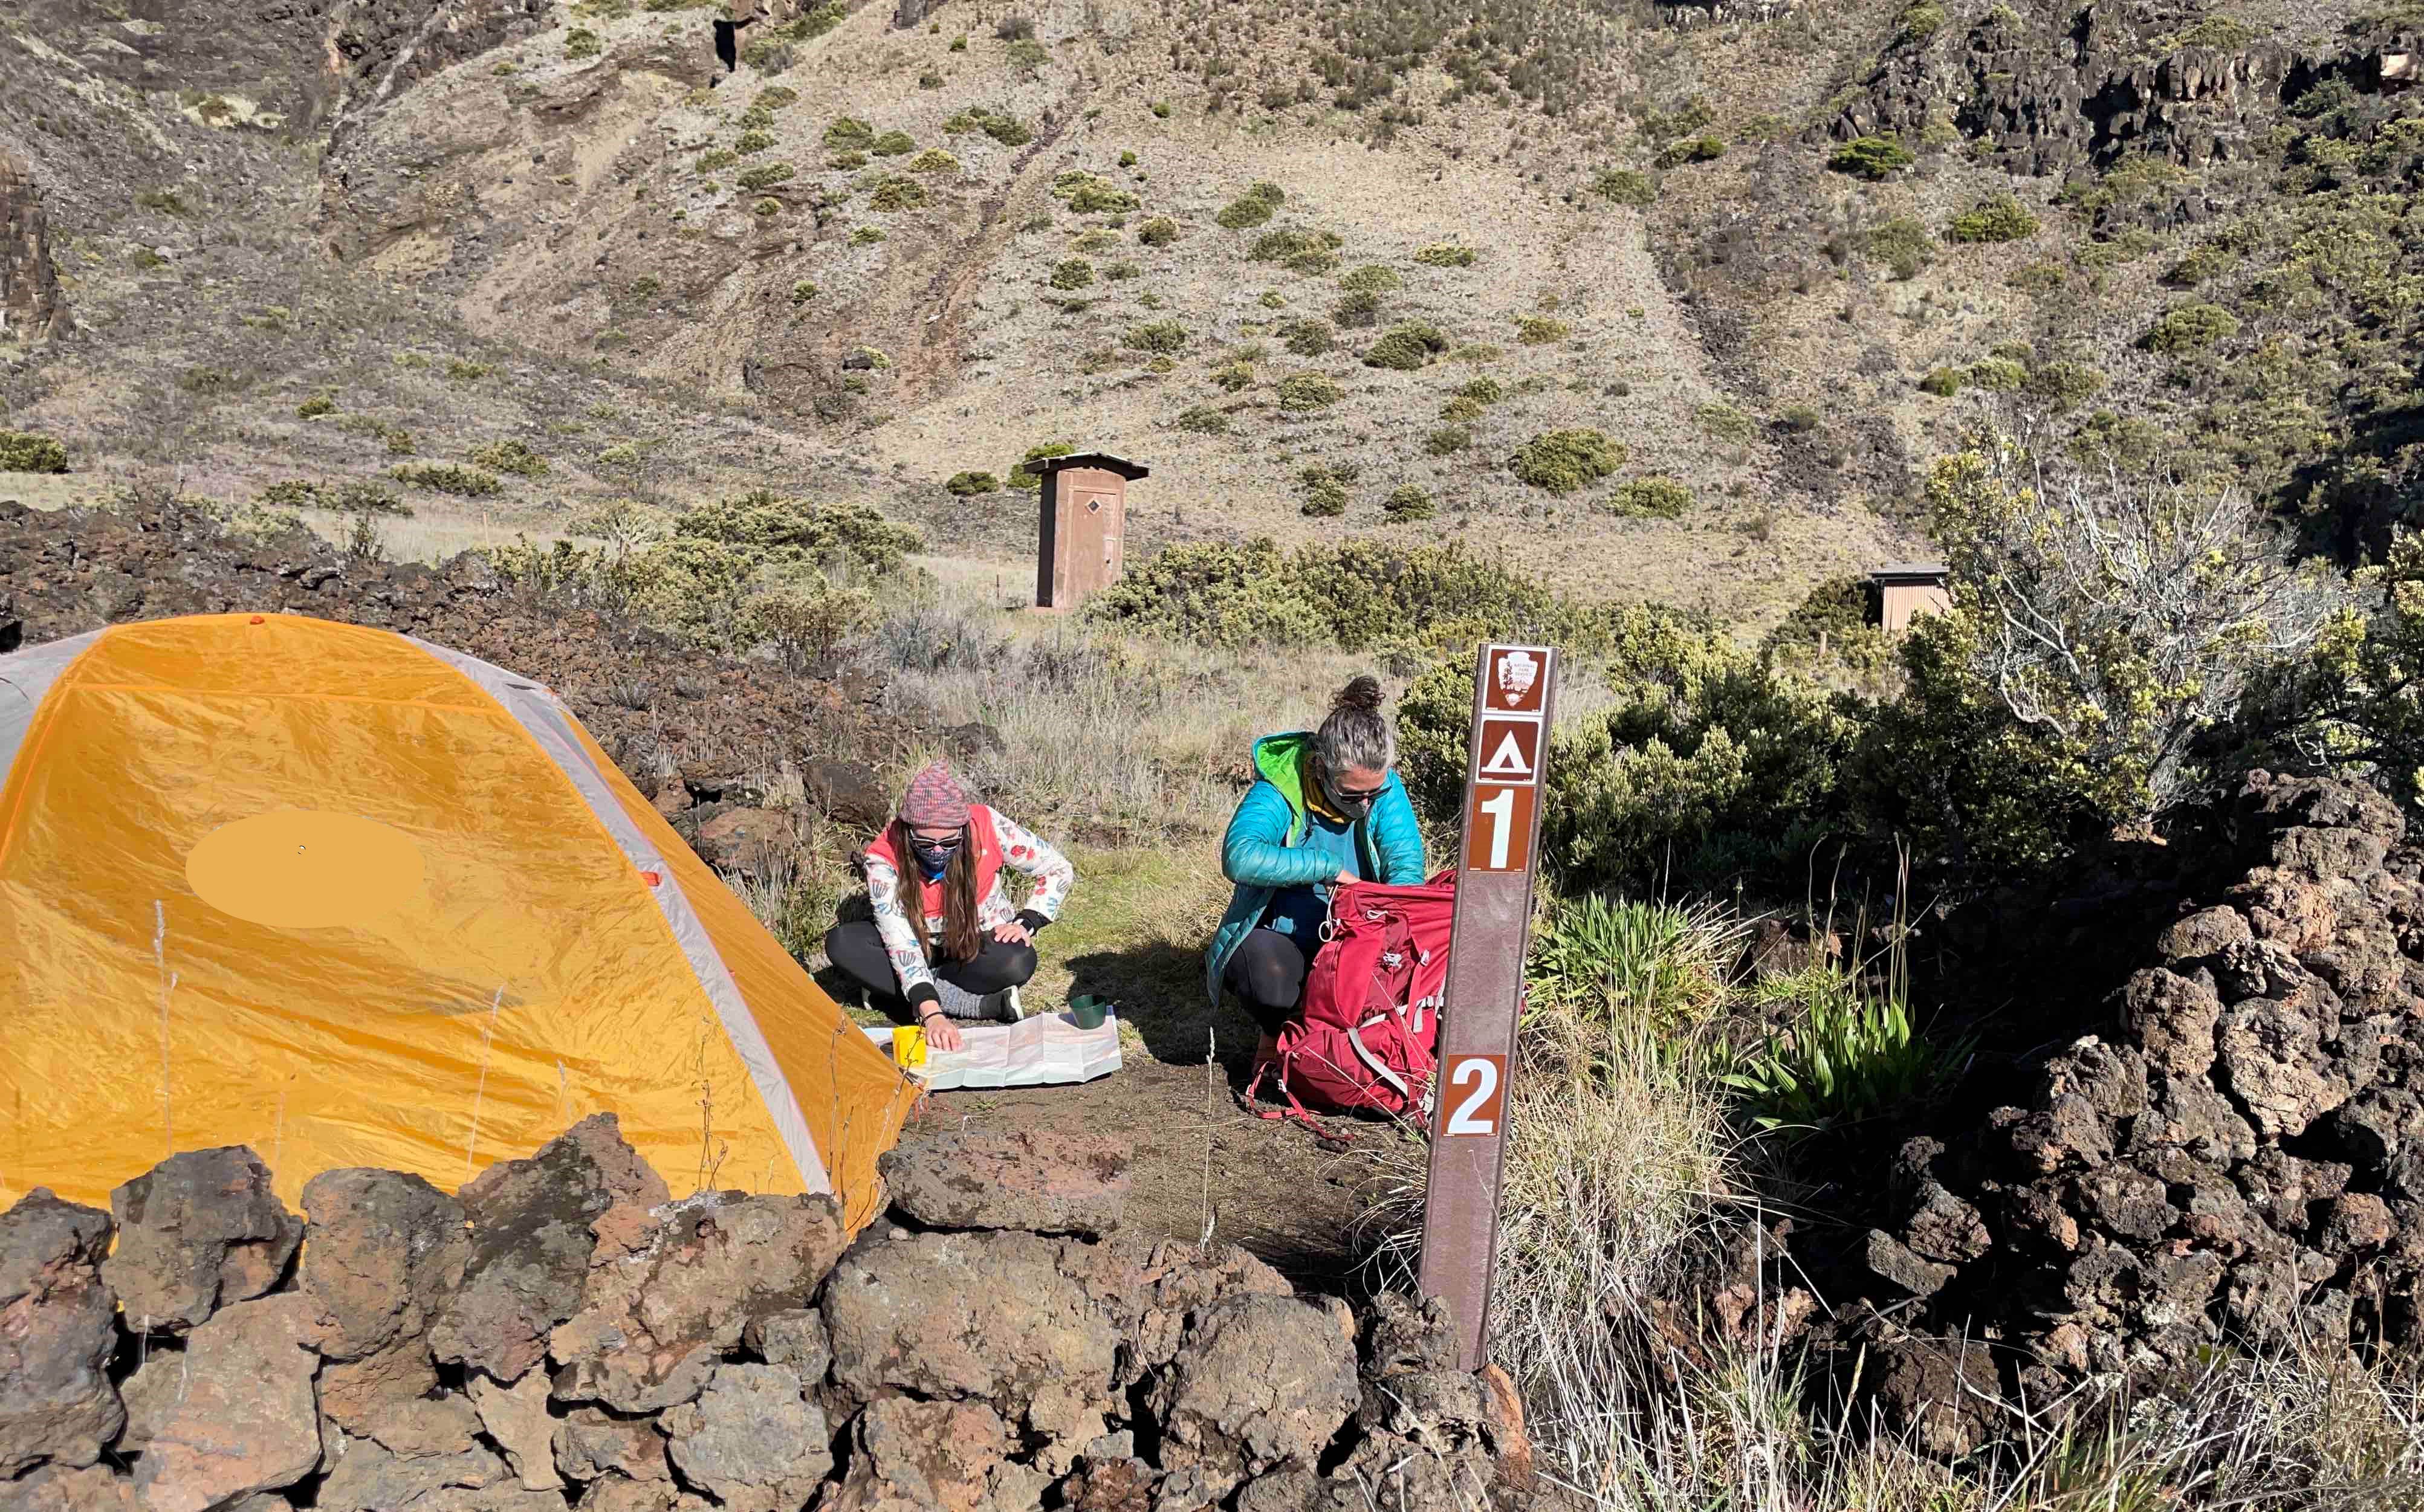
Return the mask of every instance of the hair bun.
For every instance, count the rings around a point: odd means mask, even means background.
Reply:
[[[1382,705],[1382,688],[1377,677],[1367,674],[1356,676],[1334,696],[1332,704],[1333,710],[1350,709],[1377,714]]]

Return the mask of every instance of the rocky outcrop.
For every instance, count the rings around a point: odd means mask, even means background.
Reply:
[[[1996,1108],[1970,1139],[1910,1141],[1894,1169],[1898,1221],[1870,1237],[1869,1267],[1895,1297],[1919,1297],[1947,1332],[1991,1330],[2026,1345],[2021,1355],[1992,1358],[1919,1345],[1891,1370],[1907,1420],[1928,1441],[1953,1445],[1972,1428],[1924,1407],[1939,1377],[1991,1377],[2042,1404],[2082,1377],[2134,1375],[2187,1365],[2225,1343],[2375,1344],[2412,1351],[2424,1328],[2424,849],[2407,843],[2401,813],[2372,790],[2352,784],[2256,775],[2239,796],[2228,820],[2248,869],[2209,906],[2186,910],[2151,942],[2151,959],[2114,997],[2109,1026],[2051,1058],[2027,1105]]]
[[[1836,139],[1897,133],[1917,143],[1932,122],[1950,122],[2008,171],[2044,177],[2113,162],[2125,152],[2154,156],[2194,169],[2247,158],[2257,132],[2288,100],[2326,76],[2345,76],[2360,89],[2375,89],[2397,76],[2397,59],[2416,55],[2417,38],[2398,32],[2358,36],[2319,48],[2264,37],[2212,45],[2198,31],[2161,36],[2145,20],[2100,7],[2024,20],[2008,7],[1996,7],[1961,36],[1947,27],[1930,38],[1899,40],[1827,127]],[[2183,201],[2173,208],[2188,219],[2201,218],[2202,203]]]
[[[65,332],[68,323],[68,310],[59,289],[51,252],[48,221],[28,164],[0,149],[0,342],[35,342]]]
[[[1015,1134],[947,1134],[879,1157],[879,1169],[895,1209],[922,1227],[941,1229],[1010,1229],[1101,1236],[1116,1230],[1129,1184],[1127,1144],[1110,1137]]]
[[[303,1256],[257,1298],[228,1295],[229,1233],[263,1226],[267,1174],[242,1150],[179,1155],[128,1187],[183,1197],[174,1242],[152,1241],[142,1281],[182,1297],[219,1285],[207,1314],[136,1351],[102,1275],[112,1219],[36,1192],[0,1220],[0,1512],[276,1512],[298,1504],[333,1512],[767,1512],[1062,1506],[1123,1512],[1482,1505],[1527,1453],[1511,1388],[1449,1369],[1454,1345],[1443,1308],[1383,1297],[1361,1322],[1342,1301],[1300,1297],[1269,1267],[1235,1248],[1075,1235],[1115,1216],[1126,1152],[1092,1142],[1072,1148],[995,1217],[1022,1213],[1060,1232],[984,1227],[978,1209],[952,1201],[949,1232],[914,1232],[905,1210],[849,1244],[829,1198],[710,1192],[676,1202],[602,1115],[449,1196],[414,1177],[372,1169],[327,1171],[306,1186]],[[1004,1150],[955,1138],[902,1152],[891,1169],[930,1182],[959,1159],[990,1180]],[[263,1223],[203,1222],[195,1172],[227,1174],[226,1210]],[[2357,1243],[2382,1215],[2348,1204],[2332,1222]],[[112,1359],[141,1359],[120,1395],[109,1384]]]

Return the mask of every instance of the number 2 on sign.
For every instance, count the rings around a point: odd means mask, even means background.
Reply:
[[[1444,1136],[1490,1137],[1498,1133],[1503,1102],[1503,1056],[1471,1055],[1455,1058],[1446,1079],[1454,1101],[1443,1131]]]

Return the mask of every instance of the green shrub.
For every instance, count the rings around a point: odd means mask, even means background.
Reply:
[[[732,151],[740,156],[748,156],[773,147],[776,139],[771,133],[763,131],[750,131],[744,133],[736,139]]]
[[[1674,479],[1661,475],[1652,475],[1629,481],[1619,486],[1606,506],[1613,514],[1627,517],[1679,518],[1693,507],[1695,499],[1688,487]]]
[[[1739,443],[1749,438],[1755,427],[1750,417],[1732,406],[1722,402],[1714,402],[1698,407],[1695,412],[1695,418],[1703,429],[1714,438]]]
[[[2164,277],[2165,283],[2180,288],[2193,288],[2229,270],[2239,260],[2239,252],[2218,243],[2207,243],[2185,254]]]
[[[788,87],[776,85],[762,88],[753,101],[751,109],[770,112],[779,110],[797,103],[800,97],[799,92]]]
[[[283,510],[318,509],[359,515],[378,515],[409,517],[415,513],[391,489],[367,480],[346,479],[332,483],[318,483],[298,479],[286,479],[267,485],[259,496],[258,503],[264,508]]]
[[[930,197],[925,184],[917,179],[900,175],[887,175],[877,183],[869,199],[870,207],[878,211],[891,213],[918,208],[929,203]]]
[[[2011,194],[2002,192],[1981,202],[1978,206],[1953,218],[1945,232],[1949,240],[1967,243],[2006,243],[2033,235],[2039,228],[2038,219]]]
[[[1329,323],[1316,319],[1303,319],[1289,323],[1281,329],[1288,350],[1293,354],[1305,357],[1319,356],[1332,349],[1336,342],[1332,329]]]
[[[1267,224],[1272,217],[1275,209],[1271,202],[1250,194],[1239,198],[1223,206],[1215,217],[1216,224],[1225,229],[1244,230]]]
[[[1085,231],[1071,242],[1070,246],[1073,250],[1082,253],[1097,252],[1117,247],[1121,241],[1119,232],[1108,228],[1097,227]]]
[[[1854,707],[1775,668],[1717,627],[1637,604],[1584,613],[1568,605],[1524,631],[1590,656],[1609,700],[1603,709],[1563,722],[1554,737],[1542,801],[1542,854],[1562,887],[1660,885],[1660,878],[1707,878],[1711,857],[1787,851],[1779,871],[1805,861],[1794,836],[1841,819],[1844,772],[1861,733]],[[1422,811],[1443,822],[1461,806],[1473,692],[1470,660],[1453,657],[1416,679],[1398,705],[1401,771]],[[1502,609],[1486,633],[1509,635]]]
[[[1332,307],[1332,317],[1338,326],[1346,328],[1367,328],[1376,326],[1382,300],[1379,294],[1370,291],[1355,291],[1348,294]]]
[[[1485,374],[1469,380],[1453,390],[1457,397],[1486,406],[1500,402],[1504,396],[1504,389],[1497,379]]]
[[[876,134],[869,121],[842,115],[831,121],[822,135],[821,141],[824,147],[835,150],[868,149],[876,140]]]
[[[1909,279],[1926,265],[1934,242],[1922,222],[1905,216],[1889,219],[1869,230],[1860,240],[1861,250],[1869,257],[1890,267],[1898,279]]]
[[[755,200],[751,207],[752,213],[761,217],[770,217],[779,214],[784,206],[780,199],[772,196],[765,196]]]
[[[1279,408],[1293,413],[1305,413],[1324,408],[1344,397],[1345,390],[1341,385],[1323,374],[1308,372],[1292,374],[1282,380],[1273,390]]]
[[[2161,353],[2175,353],[2199,350],[2238,332],[2239,321],[2226,310],[2211,303],[2191,302],[2168,310],[2136,342],[2142,349]]]
[[[1170,245],[1178,239],[1179,230],[1174,220],[1167,216],[1156,216],[1146,220],[1138,228],[1138,240],[1146,247],[1159,247]]]
[[[947,491],[957,497],[968,497],[991,494],[1000,490],[1000,481],[992,472],[980,470],[964,470],[951,476],[946,483]]]
[[[1138,155],[1133,150],[1124,150],[1119,154],[1118,165],[1123,167],[1133,167],[1139,161]]]
[[[787,162],[766,164],[745,170],[737,176],[736,182],[742,189],[753,192],[759,192],[794,178],[796,171],[794,165]]]
[[[601,40],[598,34],[586,28],[575,27],[567,31],[566,39],[566,55],[572,58],[586,58],[599,56],[603,49]]]
[[[1913,153],[1890,137],[1862,136],[1842,144],[1829,154],[1826,165],[1830,169],[1872,181],[1879,181],[1915,163]]]
[[[809,280],[803,279],[795,282],[790,292],[790,303],[796,307],[805,305],[814,300],[821,292],[818,285]]]
[[[921,152],[905,166],[909,171],[918,173],[957,173],[961,168],[960,159],[943,148],[930,148]]]
[[[1071,258],[1057,263],[1050,272],[1048,283],[1055,290],[1073,290],[1089,286],[1095,281],[1094,264],[1083,258]]]
[[[2200,21],[2196,25],[2170,40],[2174,48],[2193,47],[2233,51],[2243,50],[2262,39],[2263,33],[2246,23],[2231,17],[2210,16]]]
[[[337,407],[333,398],[323,394],[308,398],[298,405],[295,411],[297,418],[306,420],[317,418],[334,412]]]
[[[1508,466],[1522,482],[1557,495],[1569,494],[1613,472],[1626,458],[1627,449],[1597,429],[1578,428],[1548,432],[1534,437],[1516,451]]]
[[[709,541],[756,553],[762,562],[773,561],[874,577],[899,572],[922,543],[917,530],[889,523],[871,505],[846,503],[821,503],[760,489],[743,495],[696,505],[675,518],[676,537]]]
[[[912,137],[904,132],[894,130],[880,134],[868,148],[874,155],[893,157],[909,155],[917,151],[917,145]]]
[[[1073,454],[1075,444],[1066,442],[1050,442],[1029,448],[1019,461],[1011,466],[1005,480],[1010,487],[1033,492],[1040,488],[1040,474],[1032,470],[1031,464],[1043,460]]]
[[[2027,369],[2019,362],[2006,358],[1988,358],[1971,365],[1966,374],[1969,385],[1992,392],[2016,392],[2024,386],[2028,377]]]
[[[1380,264],[1366,264],[1342,275],[1338,281],[1342,289],[1357,292],[1387,293],[1402,288],[1402,279],[1394,270]]]
[[[1945,23],[1945,12],[1937,0],[1917,0],[1901,13],[1897,40],[1898,45],[1921,45],[1934,37]]]
[[[1181,430],[1202,435],[1224,435],[1231,430],[1231,422],[1226,414],[1209,406],[1197,406],[1184,410],[1177,418],[1175,424]]]
[[[1609,168],[1599,171],[1592,183],[1591,192],[1614,203],[1644,208],[1654,202],[1659,193],[1657,183],[1648,175],[1634,169]]]
[[[68,456],[64,445],[55,438],[39,433],[0,430],[0,471],[60,474],[69,472]]]
[[[879,227],[869,225],[854,229],[850,238],[850,244],[854,247],[862,247],[879,244],[886,240],[886,233]]]
[[[853,150],[832,154],[826,160],[826,166],[833,170],[853,171],[865,167],[869,160],[865,152]]]
[[[1571,335],[1571,328],[1566,322],[1543,315],[1528,315],[1518,318],[1516,341],[1521,344],[1530,345],[1550,344],[1567,340]]]
[[[1459,395],[1449,399],[1442,407],[1440,419],[1453,422],[1468,422],[1478,419],[1485,413],[1485,406],[1475,400]]]
[[[1677,140],[1666,145],[1658,154],[1657,167],[1669,169],[1690,164],[1712,161],[1724,155],[1727,149],[1723,141],[1714,135],[1700,135]]]
[[[1133,212],[1140,208],[1140,201],[1136,194],[1101,181],[1091,180],[1069,196],[1068,203],[1073,212],[1083,215],[1116,215]]]
[[[1136,279],[1141,275],[1142,269],[1135,262],[1120,261],[1112,263],[1104,269],[1103,277],[1109,281],[1124,281]]]
[[[1382,501],[1382,510],[1391,523],[1411,523],[1434,517],[1437,512],[1435,501],[1430,494],[1417,485],[1405,484],[1391,491]]]
[[[2042,365],[2030,374],[2025,385],[2026,390],[2044,400],[2056,411],[2066,411],[2091,399],[2108,385],[2107,375],[2094,366],[2072,360],[2055,360]]]
[[[949,46],[949,51],[955,53],[965,53],[967,48],[967,39],[965,34],[955,35]]]
[[[469,455],[471,462],[489,470],[532,478],[545,476],[550,470],[549,461],[518,439],[509,439],[475,448]]]
[[[1445,456],[1464,449],[1470,445],[1472,438],[1470,430],[1462,425],[1450,425],[1438,428],[1428,433],[1425,440],[1426,454],[1435,456]]]
[[[1414,371],[1426,366],[1448,344],[1436,327],[1426,323],[1412,322],[1398,325],[1379,338],[1364,355],[1364,365],[1403,371]]]
[[[1166,319],[1143,324],[1131,327],[1123,338],[1123,344],[1131,349],[1164,355],[1175,354],[1184,350],[1189,339],[1189,333],[1185,326],[1178,321]]]
[[[1348,479],[1319,464],[1303,469],[1299,479],[1305,491],[1300,513],[1308,517],[1335,517],[1345,513],[1350,501],[1347,486]]]
[[[1150,110],[1156,119],[1168,119],[1172,113],[1172,107],[1166,100],[1157,100],[1151,103]]]
[[[1035,72],[1050,61],[1049,51],[1042,44],[1029,37],[1013,40],[1006,50],[1006,59],[1013,67],[1029,73]]]
[[[451,464],[405,464],[391,468],[387,475],[403,484],[457,497],[471,498],[490,497],[502,492],[502,485],[496,477],[488,473]]]
[[[709,174],[731,166],[739,161],[739,153],[727,148],[714,148],[700,153],[694,161],[693,167],[700,174]]]
[[[2057,262],[2037,262],[2016,268],[2006,279],[2009,286],[2036,296],[2043,296],[2061,290],[2068,281],[2066,270]]]
[[[1956,395],[1962,386],[1964,375],[1961,370],[1950,367],[1938,367],[1922,378],[1918,386],[1922,391],[1937,397],[1949,398]]]
[[[1250,387],[1253,380],[1253,370],[1251,362],[1242,359],[1231,361],[1214,369],[1210,376],[1215,385],[1233,394]]]

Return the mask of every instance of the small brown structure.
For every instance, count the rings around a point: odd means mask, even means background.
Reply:
[[[1916,614],[1945,612],[1950,609],[1949,569],[1942,564],[1906,563],[1887,565],[1870,574],[1872,617],[1889,635],[1905,629]]]
[[[1149,476],[1149,468],[1112,454],[1090,452],[1040,460],[1028,465],[1041,479],[1039,549],[1036,604],[1039,608],[1070,609],[1122,576],[1126,483]]]

